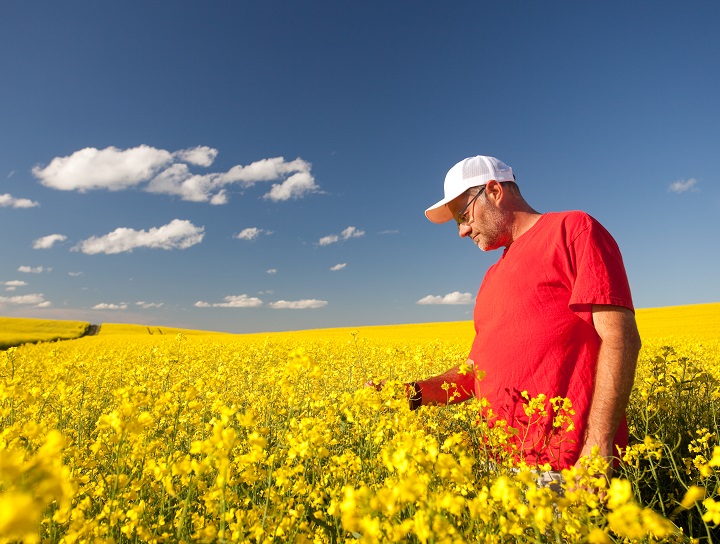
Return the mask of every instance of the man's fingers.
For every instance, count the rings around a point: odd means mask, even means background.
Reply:
[[[371,387],[375,388],[376,391],[381,391],[384,385],[386,380],[382,380],[378,383],[375,383],[372,379],[365,383],[365,387]]]

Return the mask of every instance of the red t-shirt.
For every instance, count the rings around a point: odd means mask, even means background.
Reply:
[[[478,384],[475,396],[488,398],[494,415],[520,431],[514,440],[528,463],[550,463],[556,471],[573,465],[577,460],[582,445],[593,389],[600,339],[592,323],[591,304],[609,304],[633,309],[630,290],[619,247],[607,230],[589,215],[578,211],[543,214],[537,222],[506,249],[499,261],[488,270],[478,292],[474,314],[476,335],[469,357],[485,376]],[[568,432],[553,427],[549,400],[555,397],[569,398],[572,403],[574,429]],[[525,390],[531,399],[543,393],[547,396],[548,417],[531,416],[532,425],[524,409],[527,401],[522,394]],[[624,417],[614,441],[621,447],[627,446],[627,426]]]

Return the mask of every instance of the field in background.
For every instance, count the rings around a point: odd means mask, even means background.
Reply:
[[[474,333],[472,321],[461,321],[399,325],[353,327],[243,334],[247,337],[326,339],[346,338],[355,331],[366,339],[383,340],[410,336],[416,340],[434,340],[466,342],[469,350]],[[715,338],[720,336],[720,303],[703,304],[642,309],[636,311],[638,325],[642,338],[689,336],[699,338]],[[27,342],[48,341],[81,337],[90,324],[85,322],[30,319],[0,317],[0,350]],[[231,333],[147,325],[106,323],[101,326],[100,335],[174,335],[181,333],[191,336],[196,336]]]
[[[173,336],[182,333],[188,336],[195,336],[225,334],[219,332],[176,328],[160,326],[151,326],[131,324],[120,324],[109,323],[101,325],[100,336],[125,335],[168,335]]]
[[[720,338],[720,303],[701,304],[644,309],[635,310],[641,337],[646,338],[675,337]],[[372,326],[349,328],[337,328],[268,333],[256,333],[243,336],[284,337],[295,337],[324,339],[343,338],[355,331],[366,339],[380,340],[411,336],[418,340],[468,341],[468,351],[474,335],[473,321],[459,321],[402,325]]]
[[[644,309],[637,309],[636,316],[641,337],[648,338],[683,336],[691,336],[701,338],[720,338],[720,303],[701,304]]]
[[[460,322],[444,322],[413,324],[353,327],[320,329],[280,332],[256,333],[242,335],[243,337],[292,338],[327,340],[350,337],[355,333],[364,338],[372,340],[390,340],[398,338],[406,338],[410,337],[416,340],[466,341],[471,343],[474,333],[473,324],[470,320]],[[468,343],[468,351],[471,344]]]
[[[88,322],[72,321],[50,320],[0,317],[0,349],[5,349],[28,342],[38,342],[71,339],[81,337],[86,331],[90,325]]]

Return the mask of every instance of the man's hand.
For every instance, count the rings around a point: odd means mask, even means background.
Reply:
[[[405,383],[406,393],[411,403],[411,409],[415,409],[422,405],[441,405],[452,404],[466,401],[474,396],[476,377],[474,371],[474,362],[470,359],[458,367],[454,367],[442,374],[414,382]],[[365,383],[365,387],[371,387],[380,392],[387,382],[383,379],[378,382],[371,379]],[[447,384],[453,384],[454,391],[451,395],[448,391]]]
[[[383,388],[386,382],[386,380],[384,379],[377,383],[374,382],[373,379],[368,380],[364,385],[366,387],[371,387],[375,389],[377,391],[381,391]]]

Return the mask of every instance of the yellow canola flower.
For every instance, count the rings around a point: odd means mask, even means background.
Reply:
[[[54,502],[58,507],[53,516],[56,521],[63,522],[68,519],[70,508],[70,501],[74,493],[74,486],[69,480],[69,470],[63,465],[61,455],[67,441],[60,432],[53,429],[47,433],[43,443],[32,456],[19,450],[0,450],[0,537],[31,542],[37,541],[39,533],[38,524],[47,506]]]
[[[628,480],[613,478],[611,481],[607,494],[607,507],[612,510],[616,510],[634,499],[631,483]]]
[[[595,527],[589,533],[587,537],[587,542],[590,544],[611,544],[614,542],[606,532],[599,528]]]
[[[684,496],[680,504],[681,508],[688,509],[692,507],[695,503],[705,498],[706,492],[705,488],[697,486],[691,486],[687,491]]]
[[[0,538],[28,542],[38,542],[38,526],[42,512],[38,507],[36,499],[29,493],[15,492],[3,492],[0,496]]]
[[[675,526],[667,519],[650,509],[641,507],[635,503],[628,503],[621,506],[617,509],[607,514],[607,519],[609,523],[609,527],[617,534],[624,537],[632,539],[641,539],[649,535],[659,539],[665,538],[672,534],[675,530]]]
[[[711,498],[708,498],[703,501],[703,506],[706,511],[702,517],[703,521],[712,524],[716,526],[720,525],[720,501],[717,501]]]
[[[720,446],[715,446],[713,450],[713,454],[711,459],[708,463],[709,466],[714,467],[720,467]]]
[[[432,535],[431,527],[427,518],[427,516],[422,510],[418,510],[413,517],[413,531],[420,542],[426,543]]]

